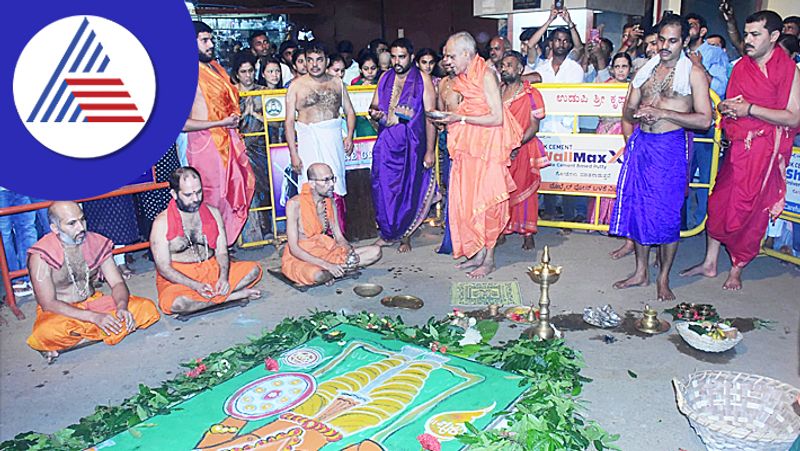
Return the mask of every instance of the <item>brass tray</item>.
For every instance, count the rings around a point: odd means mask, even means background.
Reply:
[[[635,329],[641,332],[654,335],[664,333],[670,329],[670,322],[663,320],[659,320],[659,328],[656,330],[643,328],[641,323],[642,319],[640,318],[635,321],[634,325]]]
[[[379,294],[383,291],[383,287],[380,285],[372,283],[361,283],[353,287],[353,291],[358,295],[362,297],[373,297]]]
[[[381,299],[381,304],[387,307],[416,310],[422,307],[425,303],[421,299],[415,296],[407,295],[396,295],[394,296],[387,296]]]

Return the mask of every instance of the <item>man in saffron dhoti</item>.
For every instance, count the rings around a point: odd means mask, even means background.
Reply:
[[[331,168],[336,178],[334,189],[334,201],[342,229],[344,230],[345,209],[343,196],[347,195],[345,169],[345,154],[350,154],[353,149],[353,138],[356,121],[354,110],[342,79],[326,74],[327,57],[324,49],[318,44],[312,43],[304,49],[308,73],[293,80],[287,91],[286,98],[286,136],[293,170],[299,175],[300,185],[308,181],[306,169],[315,163],[324,163]],[[347,126],[347,135],[343,140],[340,109],[345,111]]]
[[[242,261],[231,262],[228,257],[226,233],[219,210],[204,203],[202,181],[198,172],[190,167],[182,167],[173,172],[169,180],[172,198],[166,210],[159,214],[154,221],[150,238],[150,246],[156,266],[156,285],[159,297],[159,305],[165,314],[184,314],[206,309],[229,301],[259,298],[262,292],[252,287],[260,280],[262,273],[260,265],[256,262]]]
[[[780,16],[773,11],[758,11],[745,19],[744,47],[745,56],[734,66],[727,89],[726,100],[718,106],[724,117],[722,124],[731,145],[709,201],[707,227],[707,248],[704,262],[683,272],[685,276],[700,275],[715,278],[721,244],[725,244],[733,266],[722,288],[737,291],[742,286],[741,275],[743,268],[759,253],[760,243],[769,221],[777,218],[783,210],[786,191],[786,170],[792,150],[792,142],[800,126],[800,72],[786,53],[776,46],[782,25]]]
[[[442,117],[434,122],[448,124],[448,149],[453,162],[450,179],[448,211],[454,258],[465,256],[468,260],[458,265],[458,269],[467,269],[469,278],[482,278],[495,270],[494,250],[498,237],[503,233],[509,220],[509,196],[517,188],[508,169],[511,150],[519,147],[522,134],[521,127],[502,103],[498,81],[494,72],[477,53],[474,38],[465,31],[451,36],[446,43],[443,61],[452,66],[457,77],[453,83],[453,89],[463,95],[463,100],[454,113],[441,113]]]
[[[544,101],[539,91],[521,78],[524,68],[522,53],[510,51],[503,55],[499,65],[501,80],[501,96],[504,104],[508,106],[510,112],[524,130],[520,146],[512,150],[510,171],[517,189],[509,194],[510,219],[504,233],[509,234],[516,233],[523,236],[523,250],[532,250],[535,246],[533,235],[537,232],[538,209],[538,196],[537,192],[541,182],[540,169],[549,165],[542,142],[536,137],[539,129],[539,121],[545,117]]]
[[[315,163],[308,168],[306,177],[309,181],[302,185],[300,194],[289,200],[286,206],[287,222],[286,220],[287,245],[282,256],[282,274],[300,285],[313,285],[331,282],[360,267],[371,265],[381,258],[381,247],[376,245],[366,246],[356,248],[349,243],[342,234],[337,217],[337,212],[332,202],[336,177],[330,167],[321,163]]]
[[[195,21],[199,58],[198,85],[190,116],[184,126],[188,141],[186,154],[188,163],[203,176],[204,201],[218,210],[222,216],[229,247],[236,241],[247,219],[250,205],[255,189],[255,178],[244,143],[238,131],[240,116],[239,95],[227,72],[214,58],[214,45],[211,28],[203,22]]]
[[[63,351],[73,348],[82,343],[101,340],[110,345],[115,345],[135,329],[143,329],[158,321],[160,316],[152,301],[131,295],[121,274],[112,257],[113,242],[101,235],[87,231],[85,218],[80,207],[75,202],[55,202],[48,209],[51,231],[28,249],[28,266],[37,303],[37,313],[32,333],[27,342],[31,348],[40,351],[50,363]],[[101,273],[111,288],[111,295],[106,295],[92,288]]]
[[[650,246],[659,246],[660,271],[657,280],[657,295],[659,300],[674,300],[675,296],[669,286],[669,274],[677,249],[680,236],[681,212],[687,185],[688,143],[685,128],[708,129],[712,120],[712,115],[708,81],[702,68],[693,64],[683,51],[683,43],[689,34],[689,26],[685,18],[670,13],[657,25],[659,38],[659,53],[648,61],[637,73],[629,88],[623,111],[623,121],[640,124],[627,141],[623,166],[618,179],[617,196],[610,223],[610,234],[626,237],[635,241],[636,267],[633,275],[614,284],[615,289],[649,285],[648,261]]]
[[[432,169],[435,152],[435,126],[425,119],[425,111],[435,110],[436,94],[430,77],[419,70],[414,63],[413,45],[408,39],[402,38],[393,42],[390,47],[393,68],[380,78],[369,112],[372,119],[379,122],[379,133],[372,152],[372,195],[380,237],[377,245],[386,245],[401,240],[398,252],[407,252],[411,250],[410,237],[426,217],[437,191]]]

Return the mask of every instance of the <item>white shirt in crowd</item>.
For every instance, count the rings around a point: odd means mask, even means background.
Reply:
[[[565,58],[556,74],[552,65],[552,59],[542,61],[536,66],[536,70],[541,76],[543,83],[583,83],[585,74],[580,64],[569,58]],[[574,116],[555,116],[547,115],[541,123],[540,131],[554,133],[571,133],[573,128]]]

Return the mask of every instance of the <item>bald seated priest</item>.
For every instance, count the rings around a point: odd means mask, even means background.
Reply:
[[[332,202],[336,177],[330,167],[323,163],[315,163],[308,167],[307,172],[308,181],[302,185],[300,194],[290,199],[286,205],[288,244],[282,256],[282,271],[284,276],[301,285],[328,284],[359,267],[369,266],[381,258],[381,246],[371,245],[356,248],[349,243],[343,235],[340,228],[336,209]]]
[[[28,250],[28,266],[38,307],[32,333],[27,342],[30,347],[41,352],[50,364],[62,352],[88,342],[102,341],[110,345],[115,345],[134,330],[147,328],[160,319],[159,312],[151,300],[131,295],[121,274],[112,257],[113,242],[100,234],[87,231],[86,219],[80,206],[73,201],[53,202],[48,211],[51,231]],[[94,290],[94,285],[100,273],[111,288],[110,296]]]
[[[247,261],[230,262],[228,254],[226,233],[219,210],[203,202],[203,189],[201,176],[193,167],[177,168],[169,178],[170,192],[172,197],[166,210],[160,213],[154,221],[150,238],[150,245],[156,266],[156,282],[160,307],[165,314],[188,314],[230,301],[259,298],[262,292],[253,288],[263,275],[259,263]]]

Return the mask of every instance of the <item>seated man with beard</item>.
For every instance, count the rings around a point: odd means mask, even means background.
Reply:
[[[253,288],[263,275],[259,263],[243,261],[229,262],[226,233],[219,210],[204,203],[202,183],[199,173],[191,167],[181,167],[172,174],[169,180],[172,198],[166,209],[154,221],[150,238],[150,245],[157,269],[157,287],[160,307],[165,314],[188,314],[230,301],[259,298],[262,292]]]
[[[339,278],[361,266],[368,266],[381,259],[381,248],[377,245],[371,245],[355,248],[344,237],[339,226],[337,213],[332,201],[336,177],[330,167],[323,163],[314,163],[307,169],[307,177],[309,181],[303,184],[299,195],[287,201],[286,210],[287,219],[286,224],[288,242],[283,254],[281,270],[284,276],[301,285],[313,285],[332,282],[334,278]]]
[[[54,202],[48,209],[51,232],[28,249],[28,266],[37,303],[37,314],[32,333],[27,342],[30,347],[40,352],[51,363],[62,352],[82,344],[101,340],[110,345],[118,343],[127,335],[137,329],[143,329],[158,321],[160,316],[152,301],[131,295],[121,274],[112,257],[113,243],[106,237],[86,230],[86,221],[80,206],[74,202]],[[111,295],[95,292],[93,287],[101,272],[111,288]]]

